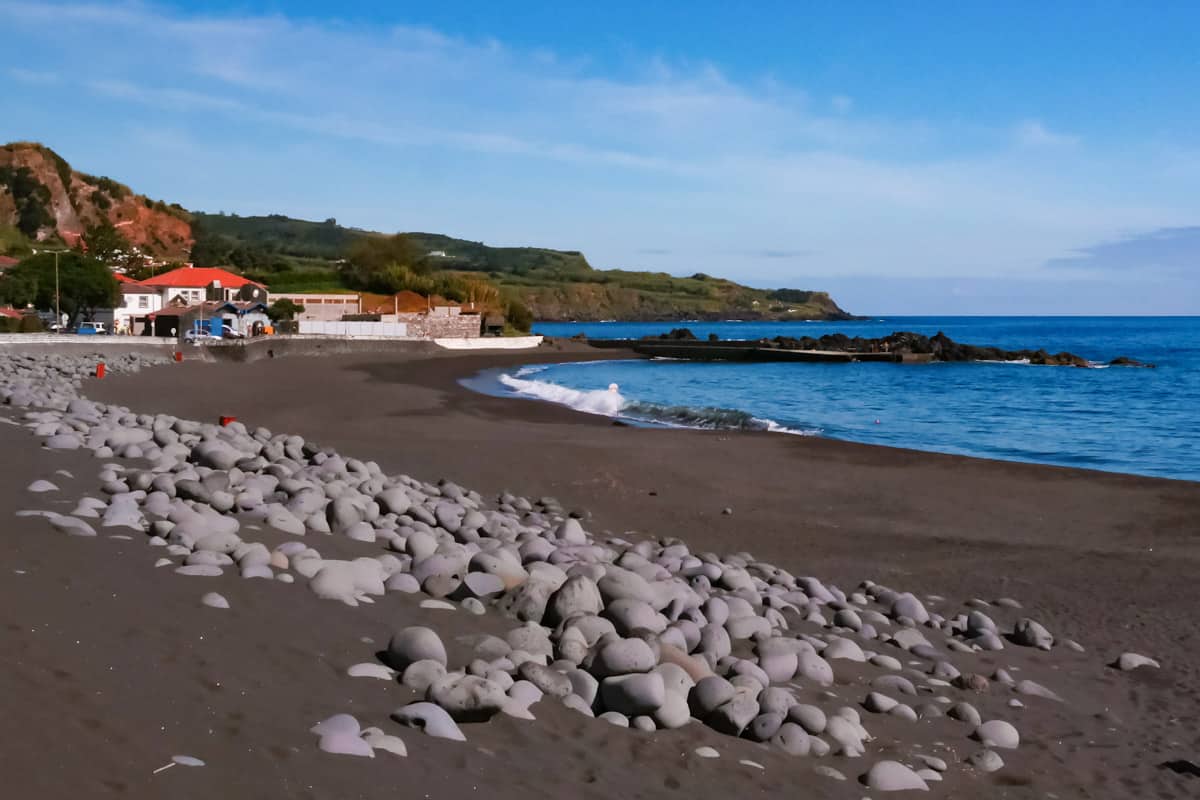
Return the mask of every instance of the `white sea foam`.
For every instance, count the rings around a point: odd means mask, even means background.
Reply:
[[[705,407],[671,406],[631,400],[620,393],[618,384],[610,384],[607,389],[580,390],[544,381],[534,380],[504,374],[499,377],[500,383],[519,395],[567,406],[581,412],[625,419],[665,427],[697,429],[756,430],[801,435],[818,435],[820,431],[789,428],[767,418],[759,418],[738,410]]]
[[[614,383],[608,389],[583,391],[543,381],[527,380],[505,374],[499,377],[501,383],[519,394],[567,406],[582,412],[607,416],[617,416],[626,402]]]

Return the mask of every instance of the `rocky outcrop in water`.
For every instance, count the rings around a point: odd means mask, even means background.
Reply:
[[[972,345],[955,341],[941,332],[931,337],[913,332],[901,331],[879,338],[852,337],[842,333],[827,334],[819,337],[778,337],[753,341],[719,341],[714,334],[708,337],[707,343],[724,347],[742,347],[755,350],[760,356],[763,351],[810,351],[871,355],[890,354],[896,356],[896,360],[912,360],[950,362],[993,361],[1026,361],[1031,364],[1057,366],[1092,367],[1093,363],[1082,357],[1069,352],[1052,353],[1045,349],[1006,350],[998,347]],[[658,336],[644,337],[640,342],[688,342],[700,346],[704,344],[689,329],[679,328]],[[1113,366],[1154,367],[1137,360],[1123,356],[1108,362]]]

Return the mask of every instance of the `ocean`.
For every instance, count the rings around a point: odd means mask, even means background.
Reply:
[[[1153,318],[1039,317],[887,317],[853,322],[537,323],[535,333],[566,337],[582,333],[593,338],[635,338],[687,326],[701,339],[713,332],[725,340],[834,333],[875,337],[903,330],[931,335],[941,331],[954,340],[970,344],[1073,352],[1101,364],[1121,355],[1156,364],[1156,369],[1099,366],[1089,369],[1008,363],[931,364],[703,363],[663,360],[609,361],[531,366],[488,377],[485,390],[568,405],[580,410],[644,424],[705,428],[756,429],[1004,460],[1041,463],[1200,481],[1200,317]]]

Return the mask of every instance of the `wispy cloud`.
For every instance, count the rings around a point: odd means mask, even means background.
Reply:
[[[40,71],[21,68],[10,68],[3,71],[5,74],[12,79],[25,84],[34,85],[49,85],[56,84],[60,81],[60,77],[57,73],[50,71]]]
[[[338,207],[328,211],[351,224],[395,224],[397,196],[419,196],[405,209],[426,224],[468,232],[490,220],[513,237],[537,242],[547,229],[586,250],[595,264],[629,263],[653,255],[656,267],[681,272],[899,272],[917,275],[1038,273],[1053,257],[1112,237],[1114,231],[1185,226],[1200,217],[1192,180],[1183,180],[1150,158],[1139,163],[1035,118],[954,124],[943,117],[886,116],[864,99],[768,79],[734,79],[715,64],[632,58],[618,70],[600,71],[582,54],[518,48],[488,38],[466,38],[418,26],[371,27],[348,22],[301,20],[281,15],[196,14],[141,3],[48,4],[0,0],[0,16],[24,58],[3,74],[22,86],[44,77],[57,102],[88,100],[111,119],[204,142],[203,161],[179,166],[173,182],[188,170],[243,180],[242,194],[216,200],[225,208],[285,202],[252,175],[224,175],[223,151],[243,152],[240,171],[294,148],[308,159],[293,169],[312,174],[307,188],[333,203],[344,171],[361,153],[360,183],[347,189],[354,209],[380,208],[377,218],[353,220]],[[401,170],[417,186],[386,183]],[[1160,170],[1156,181],[1137,180],[1143,168]],[[1122,163],[1130,173],[1119,180],[1111,176]]]
[[[1051,130],[1041,122],[1036,120],[1027,120],[1018,124],[1014,130],[1014,136],[1019,145],[1032,148],[1045,147],[1063,147],[1077,145],[1080,141],[1080,137]]]
[[[1154,273],[1200,276],[1200,225],[1158,229],[1078,249],[1068,256],[1049,260],[1045,266],[1052,268],[1097,272],[1113,272],[1139,274]]]

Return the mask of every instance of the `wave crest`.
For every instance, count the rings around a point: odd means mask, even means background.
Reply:
[[[817,435],[819,431],[794,429],[783,426],[773,420],[756,417],[746,412],[734,409],[709,407],[672,406],[628,399],[620,393],[615,384],[604,390],[580,390],[544,381],[534,380],[504,374],[499,377],[499,382],[517,394],[570,407],[578,411],[659,426],[713,430],[738,430],[780,432],[801,435]],[[522,370],[517,375],[531,374]]]

